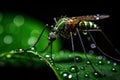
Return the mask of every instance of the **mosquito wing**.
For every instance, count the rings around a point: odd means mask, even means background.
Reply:
[[[90,15],[82,16],[70,17],[71,19],[84,20],[92,20],[90,21],[94,20],[98,20],[105,19],[111,17],[108,15],[102,15],[96,14],[98,15]]]

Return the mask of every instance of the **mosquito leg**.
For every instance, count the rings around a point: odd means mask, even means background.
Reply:
[[[91,29],[89,30],[85,30],[83,31],[87,31],[90,36],[92,40],[95,44],[97,48],[101,53],[107,57],[112,59],[116,61],[120,61],[120,59],[114,58],[108,55],[107,56],[107,52],[106,54],[99,46],[98,47],[93,37],[90,32],[91,31],[98,31],[102,33],[105,38],[113,48],[114,46],[111,42],[103,32],[101,29]],[[115,47],[115,50],[119,55],[120,53]]]
[[[72,32],[70,32],[71,42],[72,47],[72,51],[74,55],[74,66],[78,67],[77,66],[76,59],[75,59],[74,46],[73,37]],[[76,76],[77,80],[78,80],[78,74],[76,70]]]
[[[116,48],[115,47],[113,44],[108,38],[105,34],[101,29],[90,29],[88,30],[83,30],[86,31],[98,31],[102,33],[102,34],[109,44],[113,47],[116,52],[120,55],[120,51]]]
[[[105,38],[108,42],[115,50],[120,56],[120,53],[118,49],[114,47],[113,43],[111,42],[102,30],[100,31]]]
[[[43,29],[38,38],[34,45],[31,47],[35,47],[38,43],[40,41],[41,37],[43,34],[48,25],[46,23],[46,25]]]
[[[52,47],[53,42],[51,40],[50,45],[50,56],[53,61],[52,54],[53,53],[52,50],[53,45]]]
[[[51,42],[49,42],[45,48],[42,50],[38,52],[45,52],[51,44]]]
[[[85,56],[90,63],[91,63],[91,66],[95,73],[96,71],[96,70],[93,65],[91,61],[89,59],[86,53],[85,47],[82,40],[80,33],[77,27],[76,29],[77,33],[82,46]]]
[[[117,61],[120,61],[120,59],[117,59],[110,56],[105,53],[96,43],[93,37],[89,31],[88,32],[88,33],[90,36],[92,40],[96,46],[99,51],[104,55],[105,55],[105,56]]]

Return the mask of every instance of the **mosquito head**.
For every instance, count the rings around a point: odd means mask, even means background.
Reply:
[[[50,41],[54,41],[56,38],[56,36],[55,32],[50,32],[48,36],[48,38]]]

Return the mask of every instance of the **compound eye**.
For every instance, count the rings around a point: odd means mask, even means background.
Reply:
[[[50,41],[54,41],[56,38],[56,36],[54,32],[50,32],[48,36],[48,38]]]

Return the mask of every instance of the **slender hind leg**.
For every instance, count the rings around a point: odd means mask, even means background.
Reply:
[[[98,76],[99,77],[103,78],[104,74],[102,74],[96,70],[94,66],[93,65],[93,64],[89,59],[86,52],[85,46],[84,46],[82,38],[78,29],[77,27],[76,30],[81,44],[86,58],[90,63],[91,66],[94,72],[95,75],[97,72]]]
[[[74,46],[73,37],[72,32],[70,32],[71,42],[72,47],[72,51],[74,55],[74,66],[78,67],[77,66],[76,59],[75,59]],[[79,80],[78,78],[78,74],[76,70],[76,79]]]
[[[87,31],[90,36],[92,40],[95,44],[97,48],[101,53],[107,57],[112,59],[116,61],[120,61],[120,59],[114,58],[111,56],[110,56],[101,49],[96,43],[93,37],[90,32],[91,31],[97,31],[101,32],[110,45],[111,45],[118,54],[120,54],[120,53],[117,48],[115,48],[113,44],[111,42],[103,32],[101,29],[88,29],[90,30],[85,30],[83,31]]]
[[[36,46],[39,42],[42,36],[48,25],[49,24],[46,24],[39,36],[36,42],[29,48],[24,51],[30,50],[34,50],[36,47]]]
[[[85,47],[82,40],[80,33],[77,27],[76,29],[77,33],[81,44],[86,58],[91,64],[91,66],[95,73],[96,71],[96,70],[92,63],[89,59],[86,53]]]

